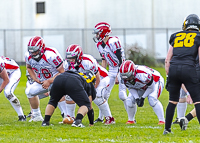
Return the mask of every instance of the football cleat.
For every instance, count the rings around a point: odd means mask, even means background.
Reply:
[[[32,113],[31,110],[27,116],[27,118],[31,118]]]
[[[48,120],[48,122],[44,122],[43,120],[42,125],[43,126],[49,126],[50,124]]]
[[[82,127],[80,128],[86,127],[80,122],[83,122],[79,119],[78,119],[74,121],[71,126],[74,127]]]
[[[158,125],[162,125],[166,123],[163,121],[159,121]]]
[[[62,118],[66,118],[65,117],[64,113],[61,114]]]
[[[18,116],[19,120],[18,118],[18,121],[26,121],[26,116],[24,115]]]
[[[40,115],[42,114],[32,114],[31,119],[30,118],[29,122],[35,121],[33,122],[43,121],[44,120],[42,116]]]
[[[127,124],[135,124],[137,122],[128,120],[126,123]]]
[[[170,134],[172,133],[173,135],[173,132],[171,132],[171,129],[167,129],[169,130],[165,129],[163,133],[163,135]]]
[[[176,120],[171,124],[179,124],[179,119],[177,117]]]
[[[93,122],[95,123],[99,122],[103,123],[105,121],[100,119],[100,118],[98,118]]]
[[[106,125],[115,124],[115,121],[113,117],[111,117],[107,116],[106,118],[105,116],[105,120],[104,124]]]
[[[187,128],[188,123],[188,119],[184,117],[181,117],[179,123],[179,124],[181,128],[181,130],[186,130]]]

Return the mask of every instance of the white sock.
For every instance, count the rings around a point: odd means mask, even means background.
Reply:
[[[68,115],[67,114],[66,101],[60,101],[62,102],[58,102],[58,106],[61,112],[62,115],[64,112],[64,115]]]
[[[69,115],[71,117],[75,117],[75,112],[76,104],[66,104],[67,111],[67,115]]]
[[[161,121],[165,122],[164,114],[163,107],[160,101],[158,100],[157,104],[153,107],[152,107],[160,122]]]
[[[187,102],[183,102],[185,103],[178,103],[177,106],[177,118],[180,118],[185,116],[185,114],[187,107]]]
[[[108,104],[107,101],[106,102],[99,106],[98,106],[100,110],[99,113],[99,117],[98,118],[102,120],[103,120],[104,116],[107,117],[107,116],[112,117],[110,109]],[[101,112],[101,116],[100,114]]]
[[[137,111],[137,105],[135,104],[133,104],[133,107],[131,107],[127,106],[128,120],[130,121],[134,121],[135,119],[135,115]]]
[[[10,102],[10,103],[16,112],[17,112],[18,116],[24,115],[22,108],[19,102],[19,105],[13,104],[15,103],[11,102],[17,98],[16,96],[14,97],[9,100]],[[17,100],[19,101],[18,98]]]
[[[99,108],[99,114],[98,118],[102,120],[104,119],[104,115],[103,115],[101,110]]]
[[[40,108],[36,108],[38,109],[32,109],[32,114],[41,114]]]

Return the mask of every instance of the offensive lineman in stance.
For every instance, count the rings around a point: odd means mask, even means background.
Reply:
[[[37,95],[48,92],[50,89],[53,82],[53,81],[57,75],[64,72],[63,62],[62,58],[55,48],[53,48],[45,47],[45,45],[43,41],[43,38],[39,36],[36,36],[31,38],[28,44],[28,49],[29,55],[25,57],[26,65],[28,71],[31,77],[35,82],[29,86],[27,87],[25,91],[30,103],[33,112],[31,118],[28,122],[35,121],[43,121],[43,117],[41,116],[41,112],[39,106],[39,99]]]
[[[164,80],[163,78],[158,71],[152,69],[146,66],[139,65],[135,65],[131,60],[126,60],[128,61],[123,62],[120,67],[120,74],[123,81],[129,91],[129,95],[126,101],[127,102],[127,106],[131,108],[133,107],[133,105],[137,103],[138,107],[142,107],[144,103],[144,100],[147,96],[150,105],[153,109],[159,120],[159,125],[161,125],[165,123],[163,107],[161,103],[158,99],[163,89],[164,85]],[[129,119],[130,124],[134,121],[134,117],[136,112],[132,111],[131,113],[130,111],[128,115]]]
[[[6,98],[10,101],[10,103],[17,113],[19,118],[18,122],[19,121],[26,121],[26,117],[23,112],[22,107],[21,107],[19,99],[14,95],[14,91],[19,82],[21,76],[21,72],[18,64],[12,59],[5,57],[1,56],[3,57],[0,57],[0,94],[4,89],[4,94]]]
[[[96,76],[96,82],[95,86],[97,93],[94,102],[98,107],[100,110],[101,121],[103,122],[103,118],[105,115],[105,120],[104,124],[107,125],[116,123],[115,122],[113,117],[112,117],[110,109],[107,101],[109,92],[108,93],[107,87],[109,86],[109,82],[110,80],[106,70],[98,64],[97,63],[96,59],[90,55],[86,54],[83,54],[82,49],[79,45],[73,44],[69,46],[66,51],[66,63],[68,63],[68,67],[65,63],[65,70],[70,70],[74,71],[83,72],[83,74],[86,70],[90,70],[94,72]],[[74,112],[73,104],[67,104],[68,109],[66,109],[70,112],[69,108],[70,109]],[[93,109],[88,112],[88,114],[89,114],[93,112]],[[69,100],[71,99],[67,98],[67,102],[69,102]],[[72,116],[71,115],[71,114],[68,115]]]

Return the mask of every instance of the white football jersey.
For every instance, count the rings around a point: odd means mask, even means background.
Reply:
[[[91,70],[92,71],[96,74],[98,71],[98,65],[96,59],[92,56],[87,54],[83,54],[83,58],[81,64],[79,66],[78,71],[83,73],[87,70]],[[77,69],[74,69],[71,65],[70,66],[66,60],[65,62],[65,66],[64,66],[66,71],[69,70],[77,71],[75,70]]]
[[[103,48],[101,44],[102,44],[102,42],[98,42],[96,45],[97,48],[102,57],[106,60],[109,65],[109,66],[114,67],[118,67],[119,65],[119,61],[116,55],[115,54],[118,49],[121,49],[122,56],[122,60],[124,60],[125,59],[124,50],[118,37],[110,37],[108,41],[105,44],[107,45]]]
[[[157,82],[159,81],[161,76],[159,72],[150,68],[146,66],[144,66],[136,65],[135,77],[133,82],[132,83],[129,81],[124,81],[124,85],[125,84],[127,88],[138,89],[146,90],[148,87],[148,85],[147,85],[151,80],[153,75],[153,82]]]
[[[28,65],[30,65],[37,75],[40,81],[43,81],[53,77],[58,73],[57,69],[63,62],[63,60],[61,56],[55,48],[53,48],[45,47],[45,51],[40,60],[38,61],[34,60],[29,53],[25,55],[25,60]]]
[[[8,75],[12,74],[15,70],[19,68],[19,66],[14,60],[7,57],[1,56],[0,59],[0,71],[1,73],[4,68],[5,68],[8,74]]]
[[[108,76],[108,72],[105,68],[98,64],[98,69],[100,76],[101,79],[107,77]]]

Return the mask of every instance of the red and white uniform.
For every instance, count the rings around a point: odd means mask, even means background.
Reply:
[[[7,57],[1,56],[0,59],[1,66],[0,67],[0,73],[5,67],[7,72],[9,76],[11,74],[16,70],[19,69],[19,66],[14,60]]]
[[[96,59],[92,56],[87,54],[83,54],[83,58],[81,63],[80,63],[78,71],[83,73],[87,70],[91,70],[92,71],[96,74],[98,71],[98,67]],[[74,70],[76,71],[76,69],[74,69],[70,64],[69,66],[66,60],[65,63],[65,70],[71,70],[75,71]]]
[[[106,45],[104,48],[101,46],[102,42],[98,42],[96,45],[97,48],[102,57],[106,60],[109,66],[114,67],[119,67],[119,61],[116,55],[115,54],[118,49],[121,49],[122,56],[122,60],[125,59],[124,50],[118,37],[110,37],[108,41],[105,43]]]
[[[63,62],[61,55],[58,52],[55,48],[52,48],[46,47],[44,53],[39,61],[34,60],[29,53],[27,54],[26,52],[25,58],[26,64],[29,64],[35,72],[36,73],[38,78],[40,81],[44,81],[55,76],[55,75],[59,73],[57,70],[57,69]],[[33,84],[28,87],[27,86],[26,93],[28,97],[28,98],[32,98],[32,97],[46,92],[50,90],[50,89],[47,90],[42,87],[42,85],[35,82]]]
[[[5,57],[1,56],[0,59],[0,71],[1,73],[3,69],[7,69],[6,70],[8,74],[9,79],[9,83],[6,85],[4,89],[4,93],[5,97],[9,100],[12,106],[15,110],[17,112],[18,116],[24,115],[23,112],[22,108],[18,99],[14,94],[14,91],[19,82],[21,76],[21,72],[19,66],[14,60],[7,57]],[[0,78],[0,84],[2,84],[3,80],[4,79]]]
[[[92,71],[96,74],[99,71],[101,79],[99,84],[97,88],[96,87],[97,95],[102,96],[101,94],[101,90],[109,85],[109,79],[107,70],[98,64],[96,60],[93,56],[87,54],[83,54],[83,58],[79,66],[78,71],[83,73],[87,70],[91,70]],[[69,62],[65,61],[65,70],[71,70],[75,71],[77,70],[71,67],[73,66],[68,65],[68,63]]]
[[[124,50],[118,37],[110,37],[108,41],[105,43],[106,45],[103,49],[102,44],[101,46],[102,42],[98,42],[96,45],[97,48],[102,57],[106,60],[109,66],[109,70],[108,74],[110,78],[110,83],[108,89],[110,93],[115,83],[115,78],[118,77],[119,85],[119,98],[123,101],[125,101],[127,97],[126,93],[126,89],[125,85],[121,83],[121,77],[119,75],[117,76],[119,68],[119,61],[116,55],[115,54],[118,49],[120,49],[122,54],[122,60],[125,60]]]
[[[1,73],[4,68],[5,68],[8,74],[9,79],[10,81],[6,86],[4,90],[5,96],[12,94],[13,94],[14,90],[18,84],[19,81],[21,76],[21,72],[19,68],[19,66],[14,60],[7,57],[1,56],[0,59],[0,71]],[[2,84],[3,80],[4,79],[0,78],[0,84]]]
[[[159,120],[160,121],[164,122],[165,121],[163,107],[161,103],[158,99],[164,87],[164,80],[163,78],[158,71],[152,69],[146,66],[142,66],[136,65],[136,70],[134,76],[134,81],[131,82],[131,83],[128,81],[124,81],[125,84],[129,91],[129,94],[127,98],[127,106],[132,107],[136,102],[136,100],[134,99],[140,98],[144,98],[148,97],[148,100],[150,105],[153,109]],[[132,115],[129,113],[128,112],[129,118],[132,118],[136,115]]]
[[[164,85],[164,80],[163,78],[158,71],[152,69],[146,66],[137,66],[136,64],[136,69],[134,77],[134,84],[129,83],[131,82],[125,81],[124,82],[126,86],[129,90],[130,92],[134,90],[139,92],[140,93],[144,93],[141,95],[134,94],[132,95],[136,98],[139,98],[139,96],[145,98],[150,95],[151,96],[155,96],[157,98],[159,97],[163,89]],[[151,80],[153,76],[153,81],[151,85],[148,86],[148,85],[151,81]],[[156,94],[155,95],[151,95],[152,93],[154,94],[155,92],[156,90]]]
[[[62,64],[63,61],[61,56],[55,48],[47,48],[46,46],[45,51],[42,57],[38,62],[31,57],[30,55],[25,57],[25,60],[27,64],[31,65],[32,68],[35,72],[40,80],[41,81],[43,81],[53,77],[58,73],[57,68],[58,67]]]

